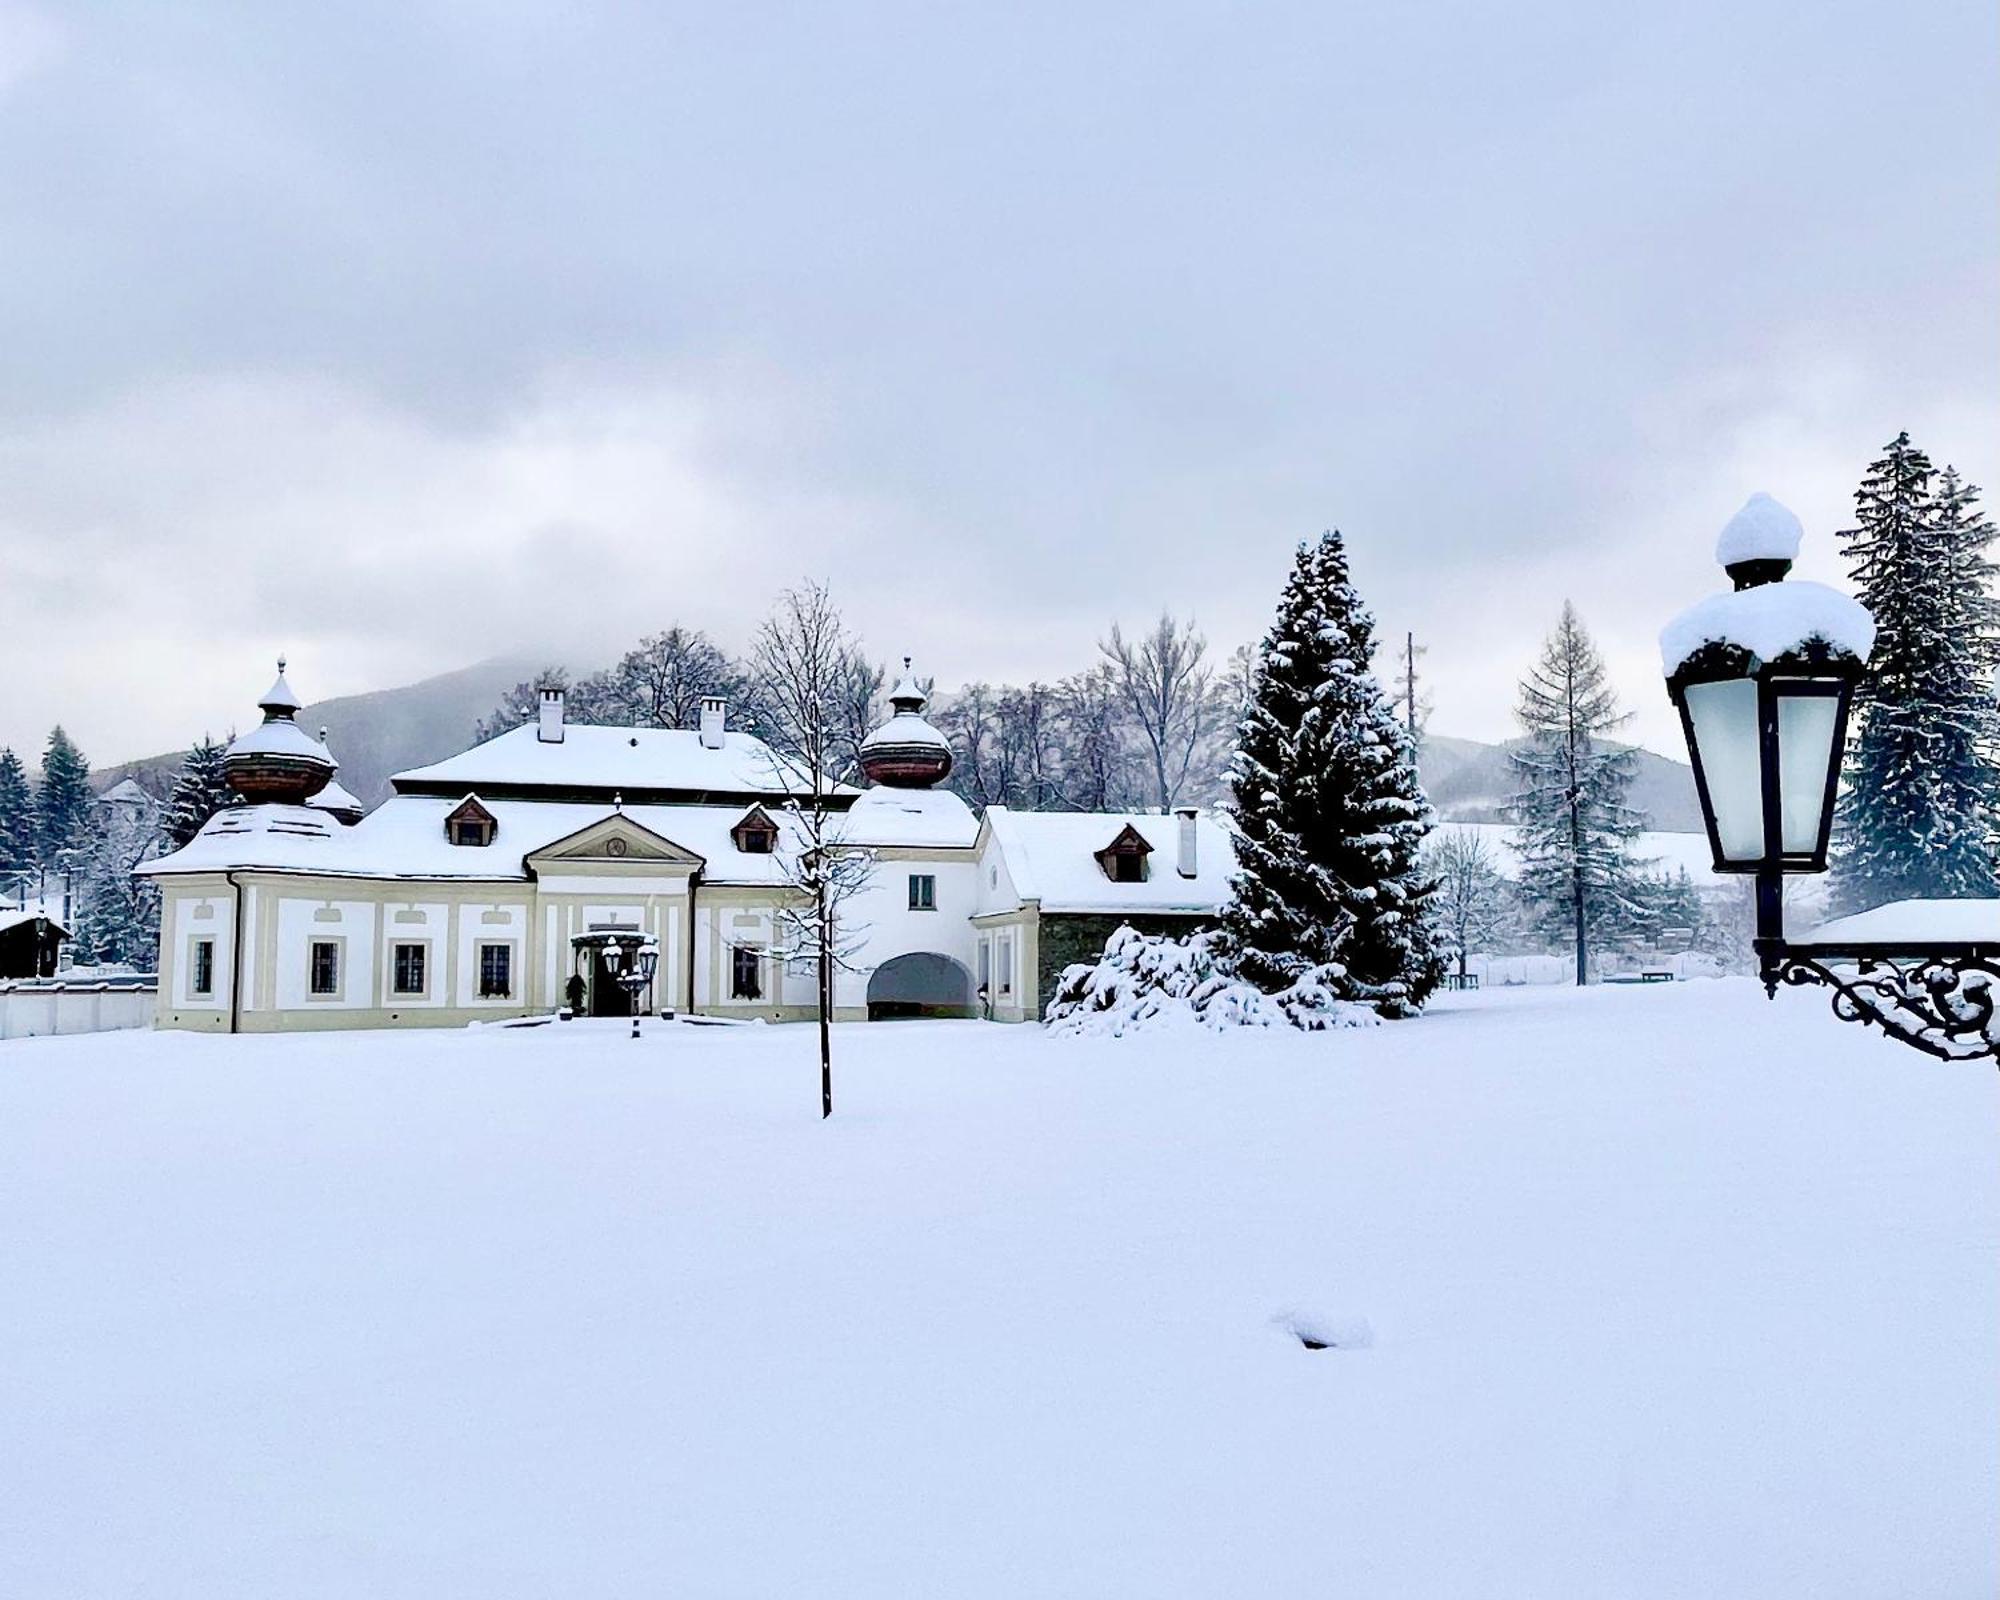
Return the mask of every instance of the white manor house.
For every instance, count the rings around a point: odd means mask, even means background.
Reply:
[[[184,848],[140,867],[162,888],[158,1024],[224,1032],[466,1023],[554,1011],[567,1003],[592,1016],[658,1012],[791,1021],[817,1015],[813,965],[783,959],[777,913],[793,894],[785,862],[802,837],[789,805],[805,786],[764,741],[727,728],[724,702],[705,700],[694,731],[568,725],[561,692],[544,691],[538,718],[448,759],[392,777],[392,794],[368,814],[335,780],[335,757],[302,726],[282,660],[257,725],[230,745],[225,771],[242,802],[217,813]],[[1119,923],[1173,930],[1211,917],[1226,898],[1234,862],[1229,833],[1209,816],[973,810],[940,784],[952,767],[949,742],[921,716],[926,698],[906,673],[889,698],[893,713],[860,747],[865,787],[835,786],[839,848],[866,852],[873,868],[839,915],[861,949],[835,977],[834,1016],[841,1021],[915,1014],[1036,1020],[1063,965],[1093,954]],[[652,984],[635,995],[618,982],[618,967],[641,945],[658,953]]]

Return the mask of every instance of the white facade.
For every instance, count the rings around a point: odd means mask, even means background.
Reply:
[[[534,722],[432,766],[396,775],[392,797],[352,824],[297,790],[294,767],[273,768],[267,749],[285,738],[246,739],[245,765],[267,799],[219,812],[183,850],[143,867],[163,889],[158,1019],[161,1025],[227,1031],[448,1024],[554,1011],[569,1002],[596,1014],[621,1014],[632,999],[600,957],[607,943],[657,952],[657,967],[639,1005],[654,1011],[793,1021],[818,1014],[812,963],[786,959],[783,910],[798,897],[787,869],[802,846],[793,775],[759,740],[723,730],[720,704],[704,709],[704,727],[686,731],[565,726],[558,698]],[[1074,884],[1095,875],[1104,909],[1214,911],[1225,875],[1162,883],[1171,851],[1145,880],[1113,883],[1092,853],[1132,830],[1166,842],[1176,818],[1007,817],[994,807],[983,825],[959,797],[929,784],[949,770],[949,749],[915,714],[922,700],[905,683],[865,765],[894,781],[829,793],[837,844],[871,863],[865,883],[840,906],[840,924],[857,948],[834,980],[834,1015],[842,1020],[901,1014],[986,1015],[1009,1021],[1037,1017],[1036,920],[1076,899]],[[281,679],[265,706],[282,724],[289,694]]]

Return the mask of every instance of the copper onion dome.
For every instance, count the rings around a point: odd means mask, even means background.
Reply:
[[[295,718],[302,705],[285,678],[285,660],[278,660],[278,677],[259,702],[265,720],[232,742],[224,758],[224,775],[232,787],[250,803],[303,805],[331,782],[338,765],[325,745],[297,725]]]
[[[893,716],[861,741],[860,762],[863,773],[871,783],[898,788],[927,788],[947,777],[953,765],[952,751],[944,735],[920,716],[928,700],[911,675],[909,656],[904,658],[904,673],[888,697]]]

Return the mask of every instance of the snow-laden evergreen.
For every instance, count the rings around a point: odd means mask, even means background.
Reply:
[[[1146,935],[1124,925],[1114,932],[1098,962],[1074,964],[1065,970],[1045,1014],[1052,1032],[1076,1036],[1121,1036],[1136,1032],[1181,1028],[1291,1027],[1310,1031],[1376,1025],[1380,1020],[1373,1009],[1342,998],[1312,973],[1269,995],[1234,975],[1223,936],[1213,930],[1181,938]]]
[[[1996,531],[1978,507],[1978,491],[1949,469],[1939,475],[1905,432],[1871,466],[1856,495],[1856,526],[1841,535],[1857,588],[1877,627],[1868,675],[1856,692],[1855,723],[1836,820],[1831,882],[1833,907],[1846,914],[1897,899],[1985,896],[1996,892],[1991,836],[2000,810],[2000,716],[1993,693],[2000,649],[1988,549]]]
[[[36,798],[36,858],[46,866],[58,866],[60,854],[82,843],[90,828],[90,812],[94,801],[88,761],[60,725],[52,730],[45,750]]]
[[[145,971],[157,966],[161,895],[155,880],[134,876],[134,868],[161,853],[161,808],[156,800],[129,782],[93,805],[88,831],[77,848],[76,915],[72,953],[79,961],[127,964]]]
[[[204,737],[185,757],[166,808],[162,826],[170,848],[178,848],[188,843],[215,813],[236,803],[238,797],[224,776],[224,759],[228,744]]]
[[[1251,704],[1243,720],[1232,774],[1239,871],[1222,923],[1236,972],[1263,992],[1277,995],[1310,978],[1339,999],[1371,1003],[1385,1016],[1405,1016],[1419,1008],[1443,973],[1425,906],[1432,887],[1418,858],[1433,815],[1419,785],[1408,734],[1371,672],[1374,621],[1351,583],[1343,539],[1331,531],[1301,547],[1257,661]]]
[[[0,897],[8,893],[12,877],[28,870],[35,860],[36,848],[34,799],[24,764],[11,748],[0,749]]]
[[[1633,847],[1644,820],[1625,800],[1637,766],[1632,749],[1607,742],[1607,735],[1625,722],[1600,656],[1571,603],[1565,602],[1561,619],[1520,688],[1517,716],[1527,739],[1511,754],[1518,787],[1510,808],[1522,860],[1517,889],[1533,923],[1547,938],[1573,946],[1577,984],[1586,983],[1591,948],[1623,941],[1645,930],[1652,920]]]

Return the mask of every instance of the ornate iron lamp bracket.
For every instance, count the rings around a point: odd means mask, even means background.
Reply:
[[[1886,1034],[1942,1060],[2000,1059],[2000,1025],[1995,1021],[2000,1004],[2000,947],[1919,944],[1789,945],[1782,938],[1757,940],[1761,976],[1768,993],[1775,995],[1779,986],[1821,985],[1832,989],[1831,1006],[1838,1019],[1881,1027]]]

